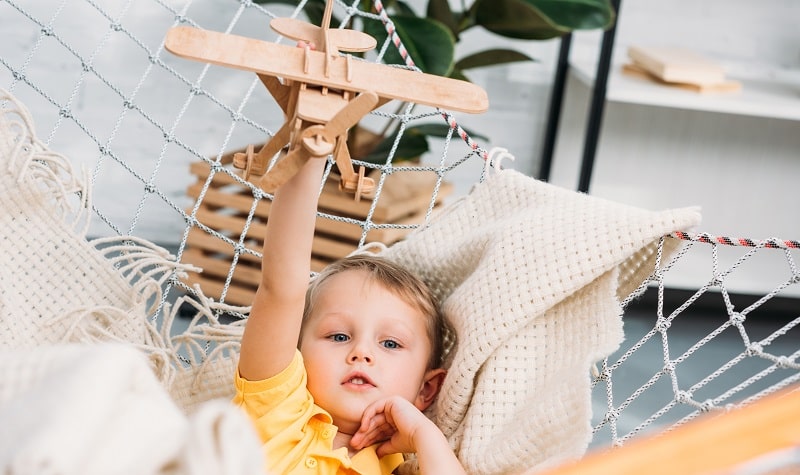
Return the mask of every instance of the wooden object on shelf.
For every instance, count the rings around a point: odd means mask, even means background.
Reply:
[[[652,47],[630,46],[627,52],[629,57],[635,64],[656,77],[666,82],[673,83],[704,84],[719,84],[726,80],[725,70],[721,65],[697,53],[686,49],[674,47]]]
[[[372,223],[411,225],[423,223],[437,178],[436,173],[417,171],[396,171],[386,178],[372,216]],[[238,243],[253,204],[253,192],[225,172],[217,172],[214,176],[196,213],[197,221]],[[229,243],[195,226],[190,229],[182,261],[204,268],[202,273],[189,275],[185,281],[188,285],[199,284],[205,294],[219,300],[234,259],[234,249]],[[317,272],[330,262],[347,255],[356,249],[363,231],[360,225],[318,217],[312,248],[311,269]],[[235,305],[250,305],[260,278],[260,258],[243,251],[239,256],[224,302]],[[367,200],[357,202],[340,191],[336,178],[332,177],[325,183],[319,201],[319,210],[324,213],[364,221],[373,203]],[[260,253],[271,204],[270,199],[262,199],[258,203],[243,243],[245,248]],[[365,242],[379,242],[389,245],[403,239],[412,229],[379,228],[368,231]],[[190,169],[198,180],[187,188],[187,195],[197,200],[210,172],[210,165],[203,161],[192,163]],[[452,185],[443,182],[438,192],[436,202],[437,207],[452,191]],[[224,155],[222,165],[232,165],[234,152]]]
[[[726,80],[722,82],[705,84],[677,82],[668,82],[652,74],[643,68],[635,64],[624,64],[622,67],[622,72],[630,76],[646,79],[655,82],[659,84],[700,93],[731,93],[740,91],[743,87],[739,81],[731,80]]]
[[[635,475],[646,473],[650,475],[733,475],[779,473],[797,473],[798,466],[796,458],[785,471],[767,471],[754,469],[752,465],[761,462],[768,466],[770,456],[779,457],[788,450],[798,450],[800,443],[800,387],[794,386],[743,407],[721,414],[708,414],[666,433],[630,441],[620,448],[613,448],[591,453],[579,461],[546,471],[540,475]]]

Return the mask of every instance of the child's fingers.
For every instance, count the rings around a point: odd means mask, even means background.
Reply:
[[[384,440],[390,437],[395,431],[394,427],[388,423],[386,419],[381,413],[362,421],[362,425],[353,437],[351,443],[355,447],[362,448]]]
[[[407,452],[406,448],[396,446],[393,439],[387,440],[376,448],[376,454],[378,458],[381,458],[388,455],[399,453]]]
[[[315,50],[316,48],[314,43],[303,41],[297,41],[297,42],[296,46],[300,48],[308,48],[311,50]]]
[[[382,442],[387,440],[391,438],[395,431],[391,426],[385,424],[378,426],[366,434],[362,443],[364,447],[372,445],[376,443]]]
[[[389,439],[397,430],[388,418],[388,414],[385,412],[386,406],[382,401],[377,401],[365,409],[359,429],[353,437],[350,444],[355,448],[362,448]]]
[[[391,433],[380,429],[379,429],[362,434],[358,438],[354,436],[350,443],[352,447],[358,450],[376,443],[384,441],[391,437]]]
[[[378,401],[373,403],[366,408],[362,416],[361,425],[358,431],[365,430],[369,430],[381,424],[384,424],[388,422],[388,415],[385,411],[386,407],[383,401]]]

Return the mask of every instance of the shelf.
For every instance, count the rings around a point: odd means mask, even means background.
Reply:
[[[772,71],[762,76],[729,74],[730,78],[742,82],[742,90],[734,93],[699,93],[657,84],[644,79],[626,75],[621,72],[621,64],[613,64],[610,71],[606,96],[607,101],[651,106],[703,111],[800,121],[800,74],[792,71]],[[594,84],[595,65],[587,61],[570,61],[570,70],[578,80],[590,87]]]

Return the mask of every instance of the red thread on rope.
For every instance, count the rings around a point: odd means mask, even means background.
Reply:
[[[726,236],[711,236],[704,233],[696,234],[692,234],[682,231],[677,231],[670,234],[669,236],[680,240],[700,242],[710,244],[721,244],[730,246],[753,247],[760,247],[775,249],[800,249],[800,241],[794,240],[781,240],[772,238],[758,241],[748,238],[738,238],[734,239]]]
[[[381,19],[388,34],[408,67],[414,68],[415,64],[402,42],[384,8],[381,0],[374,0],[373,3],[376,11]],[[469,135],[455,120],[449,113],[442,111],[443,117],[451,129],[454,129],[458,136],[474,151],[480,152],[479,156],[484,160],[488,160],[488,152],[482,150],[479,146]]]

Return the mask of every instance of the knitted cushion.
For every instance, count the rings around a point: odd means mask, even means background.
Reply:
[[[432,287],[456,333],[457,345],[449,355],[449,372],[432,413],[470,473],[519,473],[580,456],[585,451],[591,436],[590,366],[616,349],[623,337],[619,296],[633,290],[652,272],[658,240],[667,233],[698,224],[699,214],[696,208],[651,212],[548,185],[511,170],[498,172],[474,187],[469,196],[447,208],[428,225],[383,253],[418,273]],[[665,255],[675,250],[676,244],[669,240],[664,247]]]

